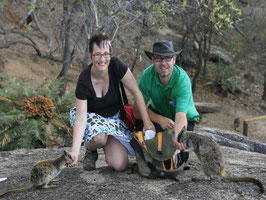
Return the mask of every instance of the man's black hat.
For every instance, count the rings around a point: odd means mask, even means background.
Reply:
[[[175,51],[173,45],[173,43],[171,41],[163,40],[155,43],[154,43],[153,47],[153,51],[152,52],[146,51],[145,50],[145,54],[146,54],[148,58],[152,59],[152,56],[155,55],[166,56],[170,56],[179,55],[182,51],[183,50],[177,51]]]

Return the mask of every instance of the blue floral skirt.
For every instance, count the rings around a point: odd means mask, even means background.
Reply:
[[[135,154],[133,149],[129,143],[132,138],[130,135],[130,131],[129,130],[125,124],[119,117],[119,113],[111,117],[104,117],[95,113],[87,113],[87,122],[84,134],[84,140],[88,142],[95,136],[99,134],[106,133],[104,134],[110,135],[114,137],[118,140],[119,140],[122,145],[128,150],[128,154],[134,156]],[[73,128],[74,124],[76,116],[76,107],[73,107],[70,111],[70,123]]]

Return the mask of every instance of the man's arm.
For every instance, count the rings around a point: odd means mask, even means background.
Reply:
[[[184,126],[187,127],[187,120],[186,113],[182,112],[177,112],[175,116],[175,120],[174,131],[175,134],[174,141],[176,148],[180,150],[185,150],[185,144],[183,143],[179,143],[178,140],[178,135],[181,131]]]
[[[162,129],[166,130],[173,129],[174,129],[174,121],[169,118],[166,117],[153,112],[153,111],[147,108],[148,113],[151,121],[156,123],[160,125]],[[141,119],[139,112],[138,106],[137,106],[135,102],[133,109],[133,113],[136,119]]]

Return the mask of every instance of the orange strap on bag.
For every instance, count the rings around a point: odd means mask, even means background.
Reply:
[[[174,164],[173,166],[174,161],[173,163],[173,156],[171,159],[171,163],[170,170],[174,170]],[[165,164],[166,163],[162,162],[163,169],[165,170],[169,170],[170,169],[166,169]]]
[[[162,153],[162,132],[158,132],[157,135],[157,152]]]
[[[145,146],[143,135],[141,131],[139,131],[135,133],[135,135],[138,139],[140,143],[144,146],[145,150],[148,152],[146,145]]]

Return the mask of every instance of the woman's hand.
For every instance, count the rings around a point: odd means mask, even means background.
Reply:
[[[79,155],[75,153],[70,153],[73,161],[72,163],[67,164],[68,167],[72,167],[77,164],[78,160],[78,157]]]
[[[153,123],[149,120],[145,121],[143,123],[143,132],[144,134],[146,130],[151,130],[156,131]]]

